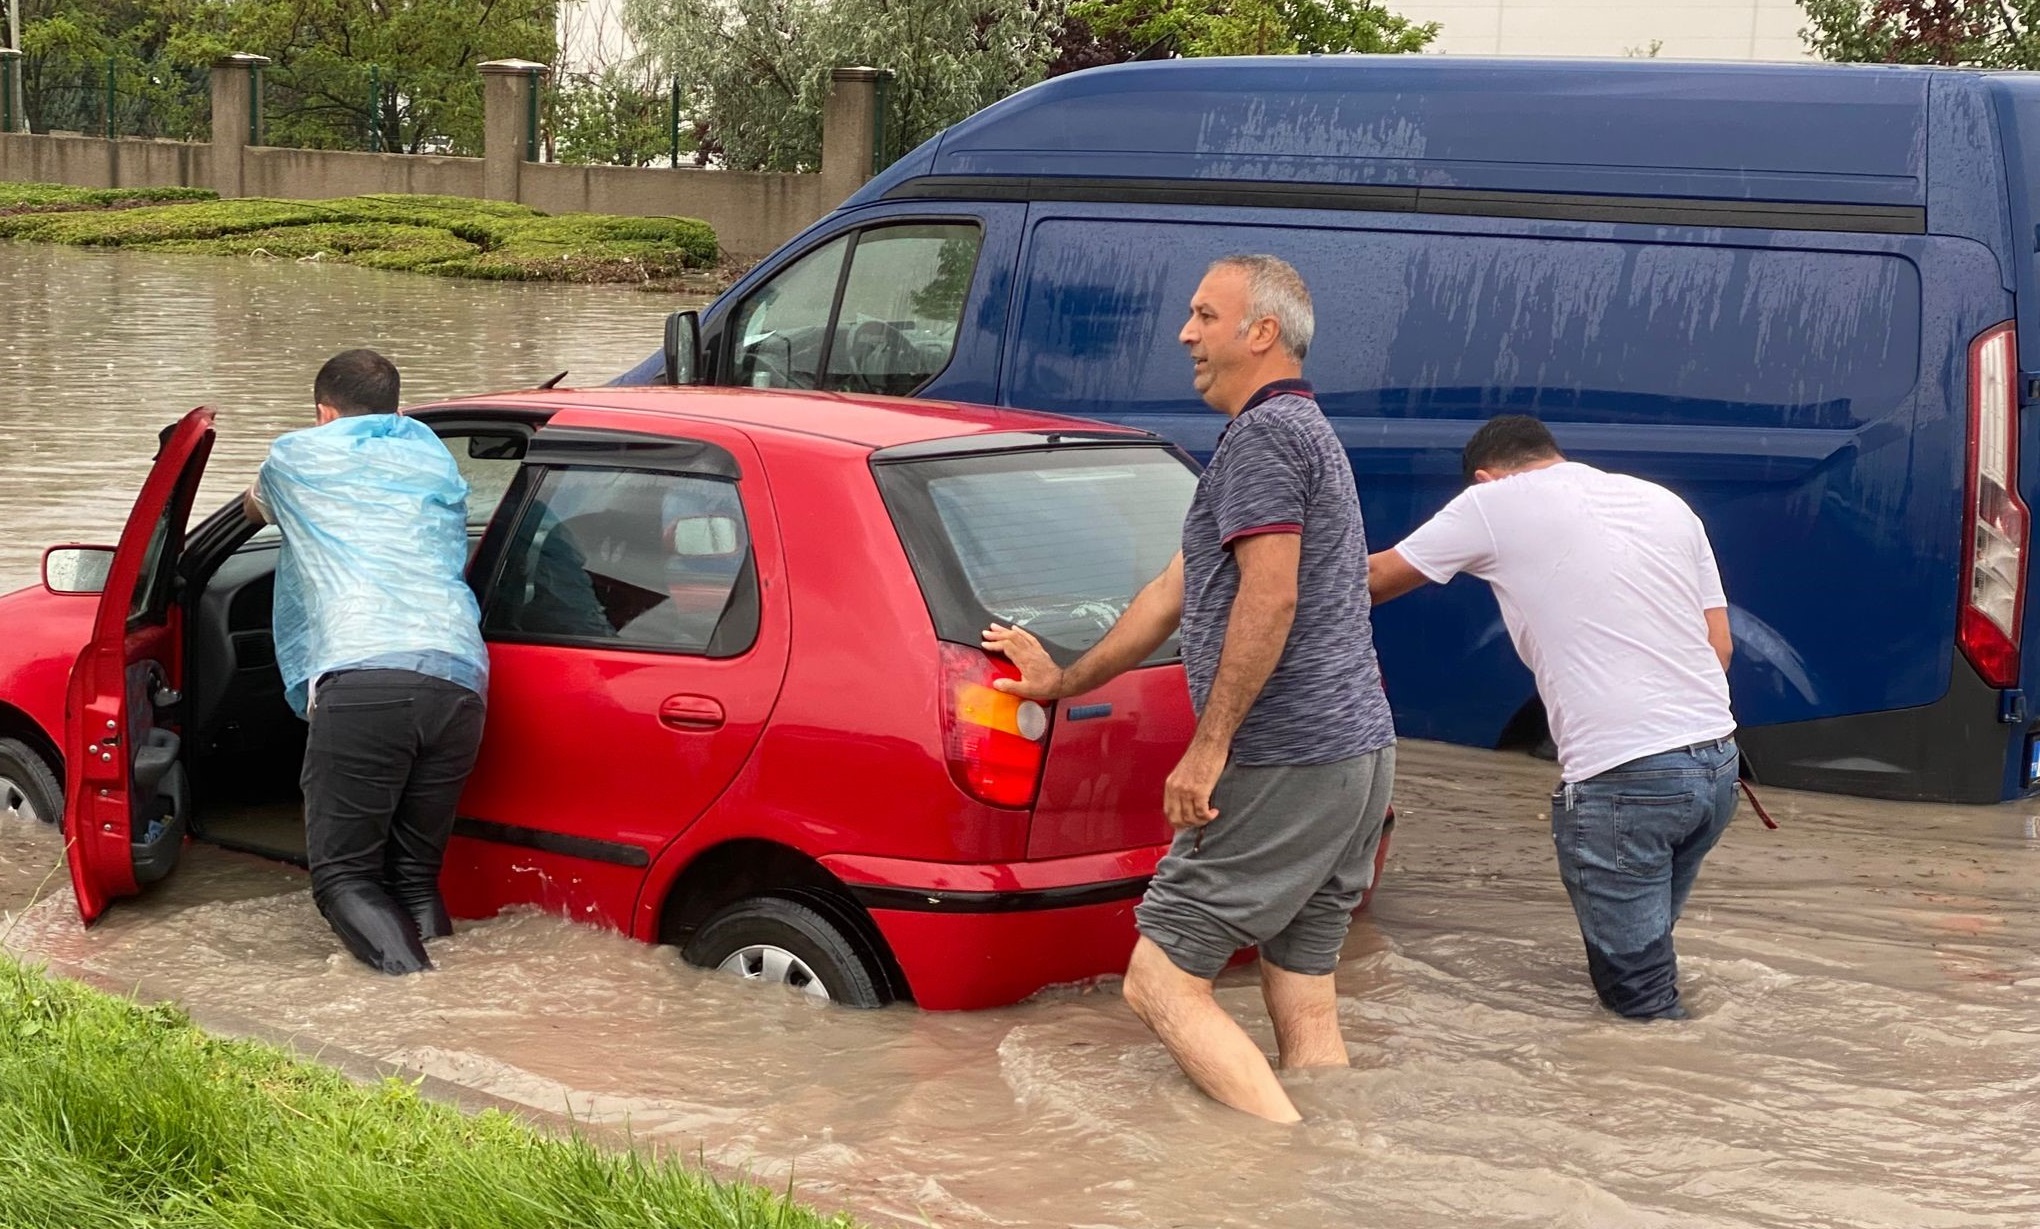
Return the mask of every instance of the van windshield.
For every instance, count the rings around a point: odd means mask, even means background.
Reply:
[[[1196,488],[1196,469],[1181,453],[1162,444],[1048,449],[879,464],[877,476],[942,639],[975,645],[989,621],[1017,623],[1036,634],[1060,663],[1067,664],[1101,640],[1140,589],[1162,572],[1179,548],[1182,522]],[[1154,660],[1177,655],[1173,637]]]

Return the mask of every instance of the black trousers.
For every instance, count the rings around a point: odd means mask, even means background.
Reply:
[[[315,690],[301,783],[305,799],[308,855],[315,903],[353,955],[383,972],[404,973],[431,967],[421,941],[452,933],[437,883],[458,800],[476,758],[483,731],[486,704],[478,694],[455,683],[404,670],[356,670],[326,675]]]

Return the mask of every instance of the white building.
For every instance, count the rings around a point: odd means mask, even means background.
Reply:
[[[596,73],[605,68],[625,65],[637,55],[637,48],[626,32],[622,18],[622,0],[558,0],[557,33],[560,50],[559,70],[566,73]]]
[[[1655,43],[1659,57],[1684,59],[1789,60],[1809,57],[1798,32],[1808,24],[1796,0],[1387,0],[1388,7],[1413,20],[1440,23],[1441,30],[1431,49],[1457,55],[1614,56],[1647,54]]]

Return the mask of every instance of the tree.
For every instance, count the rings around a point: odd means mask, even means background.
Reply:
[[[270,143],[315,148],[362,148],[368,141],[372,117],[380,122],[382,149],[479,154],[483,123],[478,63],[514,57],[549,64],[556,56],[554,0],[166,0],[191,6],[169,43],[173,54],[187,63],[207,64],[224,53],[247,52],[269,56],[274,66],[266,72],[265,120]]]
[[[108,71],[113,73],[115,130],[123,135],[202,136],[208,116],[204,78],[172,62],[166,47],[188,5],[175,0],[23,0],[20,14],[24,57],[21,65],[26,117],[34,131],[57,129],[97,131],[104,122]]]
[[[1415,23],[1370,0],[1075,0],[1056,68],[1067,70],[1132,59],[1132,53],[1161,44],[1184,56],[1418,52],[1439,33],[1437,23]]]
[[[668,89],[645,81],[638,75],[613,65],[597,73],[559,80],[548,96],[547,136],[554,160],[561,163],[643,166],[664,162],[673,153],[671,103]],[[694,143],[691,134],[682,132],[681,149],[692,153]]]
[[[1801,34],[1810,49],[1823,58],[1834,61],[1956,65],[2001,69],[2040,69],[2040,0],[1799,0],[1810,26]]]
[[[1053,39],[1062,19],[1058,0],[626,0],[625,23],[662,73],[680,78],[700,139],[698,158],[717,157],[731,169],[791,171],[819,168],[822,112],[835,66],[866,65],[889,70],[884,157],[894,157],[976,110],[1040,79],[1054,53]]]

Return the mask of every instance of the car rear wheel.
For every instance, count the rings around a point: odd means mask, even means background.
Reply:
[[[694,965],[739,975],[746,980],[785,985],[813,998],[864,1008],[884,1006],[883,975],[853,931],[808,903],[777,897],[754,897],[730,905],[706,921],[684,948],[684,958]]]
[[[0,738],[0,821],[17,820],[59,825],[63,812],[62,787],[43,760],[34,750],[18,740]]]

